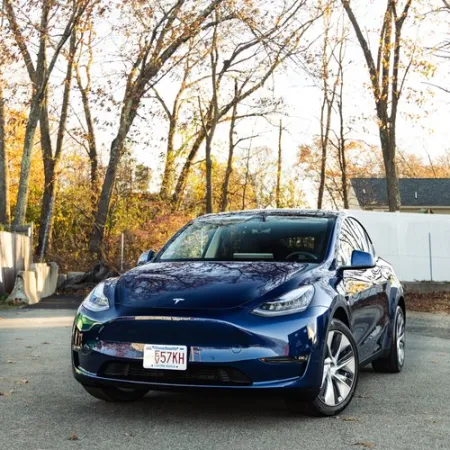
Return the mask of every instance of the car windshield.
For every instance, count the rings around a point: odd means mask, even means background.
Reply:
[[[220,217],[196,220],[186,228],[164,249],[158,259],[160,261],[272,261],[322,262],[325,257],[331,232],[334,222],[334,218],[329,218],[301,216],[268,216],[250,217],[236,216]]]

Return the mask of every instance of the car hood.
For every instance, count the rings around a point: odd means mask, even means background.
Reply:
[[[152,263],[136,268],[125,274],[117,282],[116,304],[133,307],[188,309],[222,309],[240,306],[259,298],[290,280],[296,275],[308,269],[311,265],[294,263],[260,262],[167,262],[163,263]]]

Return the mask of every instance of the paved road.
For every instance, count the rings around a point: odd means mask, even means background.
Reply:
[[[214,395],[196,397],[189,395],[159,393],[149,394],[144,401],[129,405],[107,404],[92,398],[72,379],[69,357],[69,341],[73,310],[0,310],[0,390],[4,395],[0,397],[0,449],[5,450],[123,449],[128,450],[155,449],[217,449],[250,450],[283,449],[307,450],[372,448],[389,450],[450,449],[450,319],[427,315],[410,314],[409,323],[407,366],[401,375],[379,375],[367,368],[362,374],[356,397],[350,407],[338,418],[316,419],[288,415],[280,401],[249,398],[232,398]],[[78,440],[67,440],[74,433]]]

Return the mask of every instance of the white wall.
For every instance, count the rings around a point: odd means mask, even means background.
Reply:
[[[373,240],[377,253],[393,265],[401,281],[431,281],[429,235],[431,234],[431,246],[433,281],[450,281],[450,216],[446,215],[375,212],[355,211],[349,212],[364,225]]]

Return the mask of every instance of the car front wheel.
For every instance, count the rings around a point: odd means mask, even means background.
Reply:
[[[139,400],[143,398],[147,394],[149,390],[145,390],[125,389],[113,387],[106,386],[102,387],[98,387],[83,385],[84,389],[91,395],[96,398],[102,400],[109,402],[131,402]]]
[[[332,416],[338,414],[347,407],[353,397],[357,384],[359,376],[359,363],[356,343],[351,332],[345,324],[337,320],[333,320],[329,328],[327,338],[325,345],[325,351],[322,383],[320,391],[316,398],[307,402],[303,401],[299,398],[291,398],[287,399],[288,406],[291,410],[306,413],[311,415],[328,416]]]

